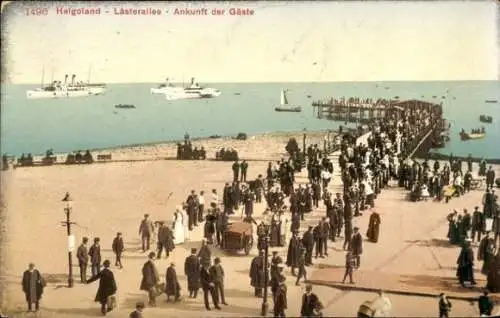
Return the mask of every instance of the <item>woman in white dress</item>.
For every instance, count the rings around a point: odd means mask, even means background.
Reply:
[[[369,205],[372,209],[374,206],[374,192],[369,178],[367,178],[362,182],[364,183],[365,201],[366,205]]]
[[[174,244],[176,245],[181,244],[185,242],[187,238],[186,233],[188,233],[188,231],[186,231],[184,214],[182,211],[182,207],[178,206],[175,213],[174,214]]]
[[[287,215],[283,213],[280,212],[278,218],[279,216],[280,224],[280,246],[286,246],[287,242],[287,227],[290,221]]]

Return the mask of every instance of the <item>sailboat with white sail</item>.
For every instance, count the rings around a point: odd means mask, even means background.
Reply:
[[[281,91],[280,101],[280,105],[275,107],[275,111],[280,112],[301,112],[303,107],[299,106],[294,106],[289,104],[287,96],[286,97],[287,90],[283,89]]]

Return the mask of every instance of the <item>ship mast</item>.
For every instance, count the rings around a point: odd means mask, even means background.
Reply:
[[[41,84],[41,88],[43,88],[44,82],[44,68],[43,66],[42,71]]]
[[[90,84],[90,79],[92,67],[92,65],[89,66],[88,75],[87,84]]]

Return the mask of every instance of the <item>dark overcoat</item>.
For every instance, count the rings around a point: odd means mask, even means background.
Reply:
[[[379,213],[373,212],[370,217],[369,222],[368,229],[366,235],[369,240],[376,243],[378,241],[380,225],[381,221]]]
[[[482,259],[483,263],[482,268],[481,270],[482,274],[487,275],[490,269],[492,261],[493,261],[495,254],[495,240],[491,238],[487,237],[486,237],[481,240],[478,250],[478,255],[477,259],[481,261]]]
[[[353,254],[356,255],[361,255],[363,251],[362,246],[362,237],[360,233],[358,232],[352,236],[351,241],[350,248]]]
[[[155,266],[153,262],[152,261],[148,261],[143,265],[142,272],[142,279],[140,287],[141,290],[148,291],[153,287],[155,287],[159,282],[159,275]]]
[[[164,244],[165,246],[169,252],[174,250],[175,246],[174,241],[174,236],[173,232],[168,226],[164,225],[163,225],[159,228],[158,233],[158,243]]]
[[[251,261],[250,271],[249,275],[251,280],[250,285],[256,288],[263,288],[264,286],[264,260],[262,256],[257,256]]]
[[[471,247],[462,247],[461,251],[457,260],[457,276],[463,280],[461,281],[473,281],[474,279],[473,274],[473,270],[474,256],[473,251]]]
[[[120,253],[124,251],[124,242],[122,237],[115,237],[113,240],[112,244],[112,248],[113,252],[118,253]]]
[[[185,275],[187,276],[187,281],[189,291],[190,290],[196,290],[200,288],[200,263],[199,258],[195,255],[191,255],[186,258],[184,268]]]
[[[301,244],[298,238],[294,237],[292,237],[289,244],[286,262],[286,265],[290,267],[297,267],[298,265],[298,259],[299,257]]]
[[[253,192],[249,191],[245,194],[245,214],[250,216],[253,214],[254,202],[254,196]]]
[[[302,240],[302,244],[306,250],[312,249],[314,245],[314,239],[312,231],[308,230],[303,235]]]
[[[180,291],[180,285],[177,278],[176,272],[174,267],[170,266],[169,268],[168,266],[166,273],[166,277],[165,292],[167,296],[173,295],[177,295]]]
[[[198,253],[198,257],[200,258],[201,265],[206,264],[210,265],[211,259],[211,253],[210,249],[208,245],[202,245]]]
[[[276,290],[274,305],[275,308],[278,308],[283,310],[287,309],[287,289],[286,285],[280,285]]]
[[[209,290],[213,287],[209,285],[214,282],[213,278],[209,270],[210,269],[205,267],[203,268],[202,266],[200,273],[200,277],[201,285],[203,290]]]
[[[90,260],[91,264],[100,264],[101,262],[101,256],[100,245],[97,245],[93,244],[90,248],[88,253],[90,257]]]
[[[115,279],[113,274],[108,268],[104,268],[104,269],[87,281],[88,284],[99,279],[99,287],[95,299],[96,302],[103,304],[107,303],[108,297],[113,295],[117,292],[117,287]]]
[[[314,312],[315,309],[320,309],[321,305],[319,299],[315,294],[311,293],[310,295],[304,294],[302,298],[301,314],[301,317],[312,317],[315,315]]]
[[[45,282],[43,278],[38,270],[34,269],[32,273],[28,270],[27,270],[23,273],[22,286],[24,292],[26,296],[26,301],[30,302],[34,302],[40,299],[43,293],[43,291],[45,286]],[[35,282],[36,280],[36,287],[35,285],[36,295],[37,299],[31,299],[31,291],[30,293],[31,288],[30,283],[31,285],[31,275],[35,275],[36,277]]]

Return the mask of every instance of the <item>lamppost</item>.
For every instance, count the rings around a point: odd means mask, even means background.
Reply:
[[[269,280],[268,282],[269,275],[268,268],[269,246],[269,227],[267,227],[266,230],[266,235],[264,239],[264,251],[265,249],[264,256],[264,288],[263,301],[261,311],[261,315],[262,317],[266,317],[268,312],[269,306],[267,301],[268,295],[268,290]]]
[[[66,203],[64,209],[66,216],[66,220],[61,222],[63,227],[64,225],[67,229],[68,243],[68,264],[69,268],[68,279],[68,287],[71,288],[73,287],[73,280],[72,257],[72,252],[75,246],[75,239],[71,232],[71,225],[76,223],[70,221],[70,216],[72,209],[72,202],[73,200],[68,191],[65,196],[61,201]]]
[[[328,155],[327,154],[327,135],[324,135],[323,142],[323,148],[324,156]]]

